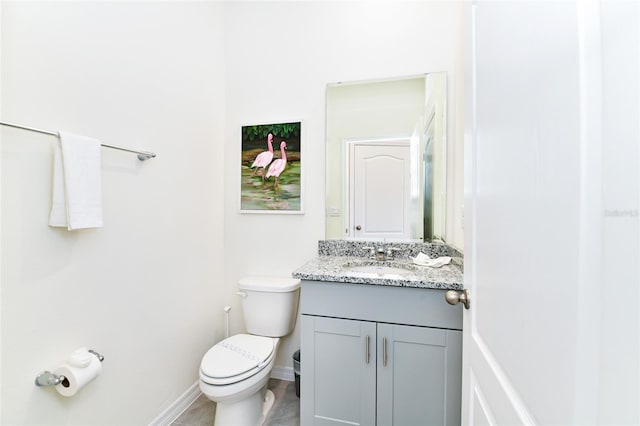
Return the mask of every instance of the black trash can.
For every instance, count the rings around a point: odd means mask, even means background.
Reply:
[[[296,395],[299,399],[300,395],[300,350],[298,350],[294,352],[293,357],[293,367],[294,371]]]

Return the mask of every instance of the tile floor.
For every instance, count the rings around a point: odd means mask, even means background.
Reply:
[[[298,426],[300,423],[300,411],[299,400],[295,393],[295,382],[286,381],[275,379],[270,379],[268,386],[274,393],[276,399],[274,405],[263,426]],[[213,421],[215,412],[215,403],[209,400],[203,395],[202,395],[177,419],[171,424],[174,426],[198,426],[213,425]]]

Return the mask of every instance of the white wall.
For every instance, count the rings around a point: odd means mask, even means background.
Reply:
[[[461,248],[462,243],[460,208],[462,204],[462,95],[462,2],[233,2],[228,5],[227,24],[227,96],[226,101],[227,123],[225,148],[225,280],[233,284],[244,274],[288,275],[317,254],[317,240],[324,238],[325,158],[325,91],[326,83],[412,75],[433,71],[447,71],[449,88],[449,139],[452,143],[450,154],[458,154],[458,163],[452,158],[448,170],[451,182],[457,181],[459,192],[451,189],[449,205],[456,211],[456,222],[448,225],[450,240]],[[240,126],[244,124],[288,121],[292,119],[303,119],[302,145],[305,215],[248,215],[238,213],[240,144]],[[276,364],[290,367],[292,352],[299,347],[298,331],[283,341]],[[241,321],[236,315],[233,328],[241,329]]]
[[[2,119],[53,130],[62,129],[96,137],[106,143],[155,151],[159,157],[141,164],[133,154],[102,149],[105,228],[70,232],[46,226],[50,204],[52,137],[15,130],[2,129],[2,353],[2,424],[101,424],[110,425],[147,424],[196,381],[200,358],[213,343],[223,337],[222,308],[231,291],[223,279],[223,173],[224,103],[223,6],[219,3],[79,2],[2,2]],[[38,371],[55,368],[73,350],[84,344],[104,354],[103,374],[73,398],[65,399],[52,389],[36,388],[33,383]]]
[[[2,130],[2,311],[1,316],[2,424],[144,424],[152,420],[197,380],[197,370],[203,353],[223,336],[222,306],[232,303],[232,333],[244,330],[234,292],[237,279],[248,274],[288,275],[316,254],[318,240],[324,238],[325,86],[330,82],[413,75],[430,71],[447,71],[449,88],[449,140],[459,162],[450,155],[449,181],[461,178],[462,115],[461,2],[161,2],[41,2],[2,2],[1,102],[3,119],[54,130],[62,129],[97,137],[105,142],[155,151],[159,157],[141,164],[134,155],[103,149],[103,186],[105,229],[70,232],[47,227],[51,180],[52,138],[15,130]],[[242,215],[238,213],[240,125],[303,119],[304,215]],[[55,368],[71,351],[82,344],[92,347],[106,355],[103,374],[73,399],[63,399],[51,389],[37,389],[32,383],[38,371]],[[284,341],[276,365],[290,368],[292,352],[299,347],[298,331]],[[461,246],[458,219],[447,226],[451,241]],[[460,210],[462,193],[451,189],[448,203]]]

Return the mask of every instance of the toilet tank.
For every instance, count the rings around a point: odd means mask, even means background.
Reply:
[[[242,298],[242,311],[248,333],[256,335],[271,337],[282,337],[291,333],[295,325],[297,315],[300,287],[300,280],[292,278],[258,277],[245,277],[240,280],[238,284]]]

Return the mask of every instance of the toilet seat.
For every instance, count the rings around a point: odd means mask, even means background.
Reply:
[[[263,369],[269,364],[274,355],[275,339],[268,337],[244,334],[239,334],[230,337],[213,346],[205,355],[202,360],[200,370],[200,379],[204,382],[211,385],[226,385],[239,382],[254,375]]]

